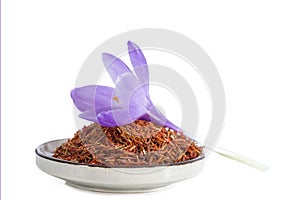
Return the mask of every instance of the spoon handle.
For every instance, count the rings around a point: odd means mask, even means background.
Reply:
[[[238,154],[220,147],[216,147],[212,150],[216,153],[222,156],[239,162],[255,168],[259,170],[264,171],[268,170],[269,168],[268,166],[260,162],[242,155]]]

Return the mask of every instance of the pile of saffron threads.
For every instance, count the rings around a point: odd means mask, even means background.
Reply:
[[[177,163],[197,158],[198,157],[203,157],[202,148],[191,139],[186,136],[181,132],[177,132],[169,128],[160,126],[148,121],[141,120],[137,120],[124,126],[108,127],[101,126],[96,123],[84,127],[75,133],[74,137],[58,147],[54,153],[53,157],[77,163],[101,165],[108,167],[144,166],[151,165],[165,165]]]

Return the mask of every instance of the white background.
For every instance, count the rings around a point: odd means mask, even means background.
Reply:
[[[1,107],[2,121],[1,133],[2,195],[3,199],[106,199],[156,199],[187,198],[210,199],[299,199],[300,164],[299,159],[300,123],[300,78],[300,55],[300,4],[296,1],[199,1],[179,3],[172,1],[79,1],[55,0],[49,1],[17,0],[4,0],[1,7],[2,41],[1,79],[2,103]],[[43,173],[36,167],[34,150],[37,145],[50,140],[72,136],[76,129],[73,118],[73,107],[69,92],[73,87],[81,65],[90,52],[104,41],[117,34],[134,29],[149,27],[170,29],[184,34],[200,44],[213,60],[222,78],[226,93],[227,105],[226,120],[222,137],[217,145],[256,159],[270,166],[268,171],[262,172],[241,164],[213,154],[208,157],[202,173],[195,178],[176,184],[165,190],[153,193],[125,195],[115,194],[105,194],[81,191],[67,186],[60,180]]]

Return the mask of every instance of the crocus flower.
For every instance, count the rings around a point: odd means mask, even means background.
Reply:
[[[126,125],[138,119],[140,119],[152,122],[162,126],[168,127],[176,131],[181,131],[181,129],[169,121],[155,106],[152,102],[149,93],[149,74],[147,62],[140,48],[133,42],[129,41],[127,45],[130,58],[135,74],[131,71],[123,61],[112,55],[107,53],[102,53],[102,60],[111,78],[115,85],[115,88],[97,85],[91,85],[73,89],[71,92],[71,96],[77,108],[82,112],[79,116],[84,119],[98,123],[101,125],[110,127]]]

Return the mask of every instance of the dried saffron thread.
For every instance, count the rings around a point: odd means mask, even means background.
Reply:
[[[115,127],[103,127],[96,123],[90,125],[76,132],[73,138],[64,143],[55,150],[53,157],[79,163],[104,165],[113,167],[116,166],[142,166],[149,165],[170,164],[184,161],[196,158],[202,156],[202,147],[199,147],[194,141],[187,137],[182,133],[174,131],[169,128],[159,126],[151,122],[142,120],[137,120],[127,125]]]

